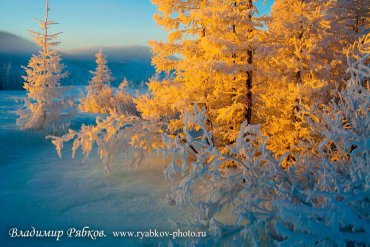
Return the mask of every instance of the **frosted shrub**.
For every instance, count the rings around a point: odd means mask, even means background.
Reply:
[[[132,95],[131,95],[127,92],[125,88],[129,85],[128,84],[127,80],[124,80],[120,85],[118,90],[114,96],[114,107],[116,112],[128,115],[131,115],[140,116],[140,114],[138,111],[133,99]]]
[[[113,94],[113,90],[111,87],[107,86],[103,86],[103,88],[97,94],[93,93],[88,93],[88,95],[86,98],[82,98],[80,102],[79,109],[84,112],[94,113],[98,113],[107,114],[114,105]]]
[[[96,70],[89,72],[94,75],[87,87],[87,97],[82,98],[79,106],[80,110],[84,112],[97,113],[108,114],[112,112],[125,114],[129,114],[138,115],[132,96],[126,92],[125,87],[129,86],[127,80],[125,80],[121,83],[117,92],[112,88],[109,84],[111,80],[111,72],[108,67],[106,58],[101,50],[96,54],[96,60],[97,66]]]
[[[100,90],[99,94],[91,94],[81,100],[79,108],[84,112],[97,113],[108,114],[112,112],[127,114],[139,115],[138,111],[135,104],[132,96],[126,91],[122,85],[126,85],[126,81],[120,85],[118,90],[116,91],[109,86],[104,86],[102,90]]]
[[[72,157],[74,158],[77,150],[81,149],[86,159],[92,151],[95,144],[97,147],[97,152],[104,165],[105,171],[109,173],[113,162],[116,158],[118,153],[122,150],[128,150],[130,143],[133,143],[138,140],[137,133],[145,133],[145,126],[150,122],[142,121],[134,103],[132,96],[127,93],[125,89],[127,83],[125,80],[120,86],[118,92],[112,96],[112,91],[110,87],[101,90],[100,95],[104,94],[104,90],[109,90],[110,100],[108,104],[98,103],[97,102],[96,107],[100,107],[105,106],[104,111],[109,114],[105,117],[98,117],[96,121],[96,125],[82,125],[80,131],[69,130],[69,132],[61,137],[53,136],[48,136],[56,147],[59,156],[61,157],[64,143],[73,140]],[[133,162],[137,162],[140,161],[142,153],[138,152],[134,156]],[[93,106],[91,101],[89,106]]]

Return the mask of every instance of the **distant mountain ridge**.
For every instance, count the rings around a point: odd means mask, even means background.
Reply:
[[[111,84],[118,85],[124,78],[128,79],[131,83],[137,85],[148,80],[155,73],[155,69],[151,64],[152,55],[149,47],[143,46],[120,46],[118,47],[95,47],[62,51],[62,63],[66,65],[66,69],[70,75],[61,83],[64,85],[86,85],[91,77],[89,71],[95,69],[95,55],[100,48],[107,56],[108,66],[112,71],[112,75],[115,79]],[[23,84],[23,80],[20,76],[24,75],[24,71],[21,66],[26,66],[31,56],[36,53],[39,49],[36,44],[28,40],[8,32],[0,31],[0,90],[9,89],[21,89]]]
[[[11,33],[3,31],[0,31],[0,53],[4,54],[14,54],[18,55],[25,54],[31,54],[35,52],[37,52],[38,48],[36,44],[35,43],[31,41]]]
[[[100,50],[110,58],[109,60],[116,61],[122,59],[131,59],[129,58],[138,59],[146,59],[151,57],[150,47],[145,46],[131,45],[129,46],[116,46],[112,47],[108,46],[104,47],[93,47],[78,49],[73,49],[64,51],[63,53],[66,57],[71,56],[79,57],[77,59],[90,59],[95,56],[96,53]]]

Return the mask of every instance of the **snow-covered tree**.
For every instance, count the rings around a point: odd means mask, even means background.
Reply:
[[[327,18],[330,22],[331,26],[328,32],[330,36],[325,45],[330,52],[326,55],[330,57],[332,70],[332,76],[336,78],[340,78],[347,68],[346,55],[345,50],[347,48],[361,37],[370,31],[369,25],[370,15],[369,8],[370,10],[370,5],[369,1],[363,0],[331,0]]]
[[[331,38],[329,31],[331,24],[327,17],[330,7],[330,1],[292,0],[277,0],[273,3],[271,14],[267,22],[268,32],[263,39],[263,44],[258,49],[257,56],[261,56],[259,67],[260,71],[259,75],[260,79],[257,90],[259,106],[257,113],[263,123],[263,134],[269,137],[268,147],[279,155],[291,150],[293,158],[295,151],[299,152],[298,147],[299,142],[306,141],[310,133],[309,127],[305,122],[302,113],[298,109],[298,104],[305,104],[310,105],[314,102],[323,102],[329,99],[328,82],[334,80],[331,76],[332,68],[330,53],[327,43]]]
[[[346,88],[339,92],[339,101],[335,97],[324,109],[320,106],[315,107],[306,114],[310,116],[309,124],[317,131],[311,143],[306,143],[302,149],[311,149],[311,155],[297,156],[293,167],[282,168],[284,160],[290,153],[286,153],[276,160],[276,155],[266,148],[268,139],[262,135],[260,126],[243,123],[236,142],[229,146],[226,154],[211,142],[212,134],[207,127],[205,109],[201,110],[195,105],[193,114],[188,113],[184,119],[186,127],[184,131],[189,142],[184,143],[178,138],[174,139],[164,136],[173,159],[165,173],[167,177],[172,178],[182,174],[183,178],[174,189],[172,197],[178,205],[193,205],[199,210],[190,226],[208,228],[211,233],[220,238],[226,234],[235,236],[235,244],[249,244],[253,246],[265,245],[292,246],[345,246],[351,244],[355,246],[365,246],[370,244],[370,213],[369,209],[370,181],[369,171],[370,115],[369,78],[370,74],[369,61],[369,39],[365,37],[354,46],[359,48],[356,61],[349,60],[350,79],[346,82]],[[226,211],[235,217],[235,225],[231,227],[221,220]],[[197,147],[198,153],[188,156],[190,146]]]
[[[87,87],[87,96],[81,100],[79,108],[84,112],[101,113],[108,113],[113,104],[113,89],[109,85],[111,78],[111,72],[107,65],[107,61],[104,55],[100,49],[96,56],[96,60],[97,66],[95,71],[89,71],[93,76]]]
[[[311,149],[311,153],[303,163],[311,174],[305,178],[304,182],[297,186],[304,199],[304,203],[300,204],[279,201],[275,202],[279,222],[275,225],[276,231],[284,240],[281,246],[302,245],[345,246],[351,245],[358,246],[366,246],[370,244],[370,205],[369,201],[370,189],[369,163],[370,145],[370,132],[369,128],[370,122],[370,87],[369,83],[370,75],[369,61],[370,57],[370,37],[368,33],[347,50],[348,66],[347,72],[351,77],[346,81],[345,89],[338,91],[338,97],[332,99],[328,105],[318,105],[309,111],[311,115],[309,123],[314,131],[312,141],[314,148],[310,145],[306,148]]]
[[[49,27],[58,23],[49,20],[49,12],[48,1],[46,1],[46,15],[44,20],[37,20],[43,32],[37,32],[31,31],[37,44],[41,49],[38,55],[33,55],[29,62],[28,66],[24,68],[26,72],[26,76],[24,76],[24,87],[27,91],[24,108],[18,111],[19,118],[17,120],[17,124],[24,129],[44,129],[48,131],[57,131],[65,126],[65,116],[71,113],[68,109],[72,106],[72,102],[63,98],[60,85],[60,81],[67,76],[67,72],[63,72],[64,66],[61,62],[60,53],[54,48],[60,43],[55,40],[59,34],[49,34]],[[62,113],[64,117],[61,117]]]
[[[104,85],[109,85],[109,84],[111,80],[111,72],[107,65],[107,62],[106,57],[100,49],[99,51],[96,55],[96,62],[97,66],[95,71],[90,71],[90,72],[93,76],[87,88],[89,94],[99,94],[100,92],[104,87]]]
[[[258,62],[257,67],[258,80],[255,92],[258,104],[256,114],[259,118],[258,122],[263,123],[262,130],[264,135],[269,136],[268,147],[278,155],[282,155],[287,151],[292,152],[287,161],[294,161],[294,153],[303,151],[298,149],[302,142],[307,142],[311,135],[311,126],[306,123],[304,113],[299,110],[298,104],[309,106],[315,103],[327,103],[335,93],[337,86],[342,87],[346,68],[346,55],[343,49],[350,45],[361,36],[368,32],[368,1],[349,1],[345,0],[321,1],[302,0],[302,1],[277,0],[273,3],[271,14],[268,18],[267,25],[268,30],[256,52]]]
[[[168,121],[167,125],[161,130],[170,133],[179,133],[183,125],[182,117],[185,111],[190,111],[195,103],[207,107],[208,123],[214,133],[215,142],[221,145],[234,141],[240,124],[245,120],[251,121],[252,97],[252,90],[253,50],[256,45],[261,20],[255,16],[257,11],[252,1],[217,1],[196,0],[188,1],[169,1],[157,0],[152,2],[157,5],[160,14],[155,16],[157,23],[167,29],[169,34],[166,42],[151,42],[154,53],[153,63],[158,72],[164,71],[170,74],[164,81],[152,81],[148,84],[151,94],[138,100],[138,106],[145,119],[154,118]]]

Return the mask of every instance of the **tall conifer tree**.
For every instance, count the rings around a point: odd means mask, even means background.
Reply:
[[[252,92],[253,50],[256,44],[261,20],[255,17],[256,9],[252,1],[248,0],[226,1],[212,0],[174,1],[152,0],[158,7],[160,14],[155,16],[156,22],[170,32],[166,42],[151,42],[155,56],[153,62],[158,72],[165,71],[170,75],[163,81],[153,81],[148,85],[153,95],[144,97],[138,101],[139,108],[143,113],[143,117],[148,118],[169,119],[167,130],[175,132],[182,128],[183,123],[182,116],[185,111],[192,111],[194,104],[207,109],[208,124],[215,135],[216,142],[220,144],[232,142],[236,137],[240,124],[246,120],[251,122]]]
[[[67,76],[67,73],[63,72],[64,66],[61,62],[60,52],[54,48],[60,43],[55,40],[60,33],[52,34],[49,33],[49,27],[58,23],[49,20],[49,7],[48,0],[46,0],[46,11],[44,20],[37,20],[43,32],[31,31],[37,44],[41,49],[38,55],[33,55],[27,67],[25,67],[26,75],[24,77],[24,87],[27,91],[27,97],[25,100],[25,107],[18,111],[19,117],[17,120],[18,125],[24,129],[46,129],[55,130],[61,127],[61,123],[60,118],[63,110],[69,106],[70,102],[66,101],[62,96],[60,85],[61,80]]]
[[[279,155],[289,151],[293,153],[297,151],[298,142],[305,141],[309,133],[308,125],[305,123],[303,114],[299,109],[299,105],[310,104],[314,102],[323,102],[330,94],[326,89],[332,72],[330,53],[326,45],[331,36],[329,32],[331,24],[327,17],[331,6],[330,1],[294,0],[276,0],[273,5],[271,15],[268,22],[268,32],[265,38],[265,47],[260,49],[260,55],[266,58],[261,60],[263,70],[260,75],[263,82],[259,88],[260,102],[259,115],[264,123],[263,128],[264,134],[270,137],[269,147]]]

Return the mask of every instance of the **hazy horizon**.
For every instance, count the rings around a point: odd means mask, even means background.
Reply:
[[[68,53],[78,51],[93,50],[106,49],[125,48],[134,48],[141,47],[150,49],[150,46],[147,44],[127,44],[129,45],[122,44],[119,44],[115,45],[106,45],[100,46],[96,45],[83,47],[73,47],[61,50],[65,53]],[[13,36],[14,35],[19,38],[25,40],[25,41],[33,43],[37,49],[38,51],[38,48],[36,43],[32,38],[30,34],[29,37],[27,37],[21,36],[17,34],[13,33],[9,31],[3,30],[0,29],[0,41],[3,33],[8,33],[8,34]],[[5,47],[1,47],[0,43],[0,48],[3,48]]]

